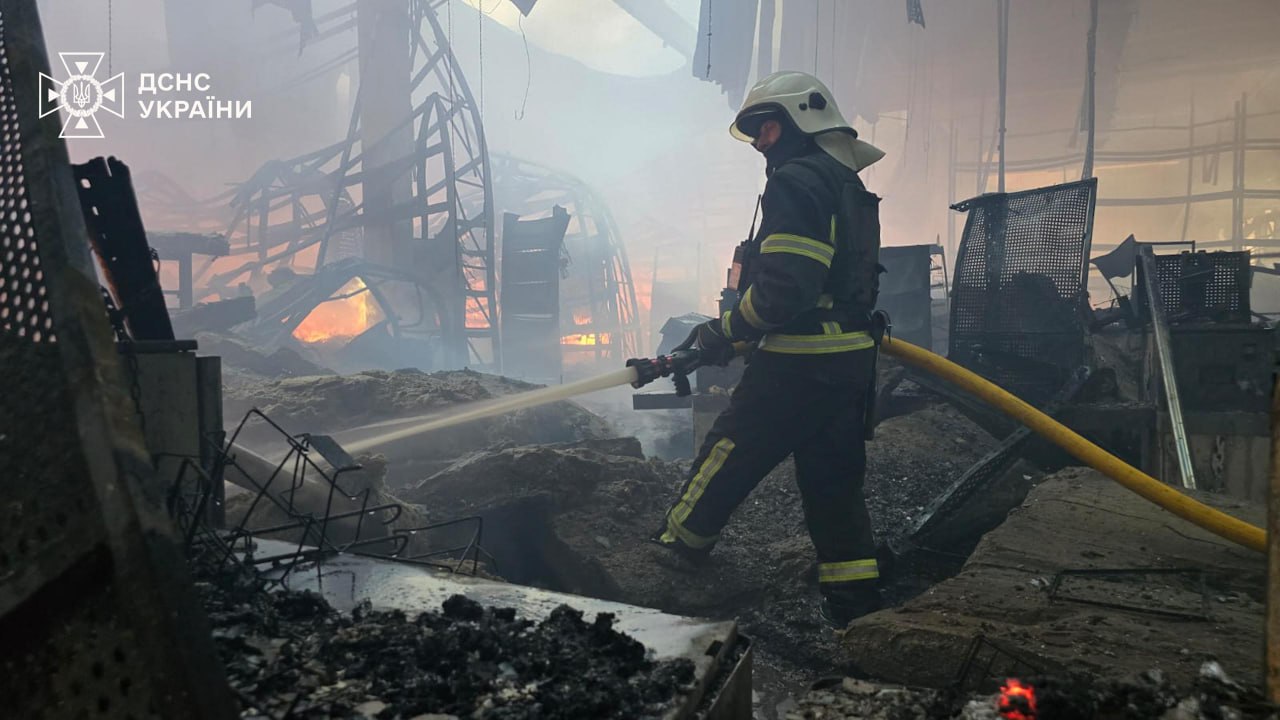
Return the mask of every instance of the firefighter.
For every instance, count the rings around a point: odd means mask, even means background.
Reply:
[[[817,79],[801,72],[779,72],[764,78],[751,89],[729,130],[735,138],[751,143],[766,159],[766,184],[761,198],[760,229],[739,248],[739,302],[731,311],[696,328],[696,343],[708,363],[724,365],[733,358],[733,342],[752,341],[756,346],[728,407],[715,421],[698,453],[680,497],[667,512],[665,524],[651,539],[697,564],[706,559],[732,512],[776,465],[793,455],[808,529],[816,549],[823,616],[835,627],[881,607],[875,548],[863,491],[869,399],[873,397],[877,335],[872,316],[878,287],[879,198],[867,191],[856,173],[883,157],[883,152],[861,140],[843,118],[829,90]]]

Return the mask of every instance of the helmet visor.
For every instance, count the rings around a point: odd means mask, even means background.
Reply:
[[[771,119],[779,119],[783,112],[780,106],[771,103],[747,109],[740,112],[730,128],[731,135],[737,139],[746,142],[753,142],[758,135],[764,122]]]

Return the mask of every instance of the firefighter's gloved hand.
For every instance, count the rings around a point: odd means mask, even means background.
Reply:
[[[726,366],[736,355],[732,342],[724,336],[721,321],[717,318],[698,325],[695,329],[697,347],[701,352],[702,363],[709,365]]]

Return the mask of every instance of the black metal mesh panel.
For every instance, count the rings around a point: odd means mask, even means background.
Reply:
[[[1251,278],[1249,251],[1202,252],[1155,256],[1160,298],[1165,316],[1171,322],[1187,315],[1224,321],[1247,322],[1251,320],[1250,288]]]
[[[234,714],[208,630],[193,594],[152,474],[130,406],[89,256],[85,229],[56,113],[39,118],[38,77],[49,70],[35,4],[27,0],[0,0],[0,493],[0,697],[6,698],[0,716],[28,718],[101,717],[228,717]]]
[[[969,213],[958,255],[952,293],[949,357],[1032,402],[1042,402],[1063,384],[1071,371],[1083,364],[1085,328],[1081,312],[1084,301],[1085,262],[1089,255],[1096,183],[1095,179],[1016,193],[984,195],[954,206]]]
[[[5,379],[0,398],[0,467],[4,468],[2,501],[0,508],[0,614],[27,599],[52,578],[56,578],[103,539],[102,527],[93,498],[85,493],[84,464],[74,431],[76,421],[65,391],[57,349],[51,343],[38,343],[7,328],[0,339],[0,372]]]
[[[13,94],[6,47],[0,43],[0,177],[0,328],[5,334],[39,341],[52,340],[53,319],[50,313],[35,233],[25,186],[21,156],[21,144],[16,105]],[[3,19],[0,15],[0,35],[4,33]]]
[[[0,508],[0,613],[17,605],[101,539],[101,525],[83,493],[84,462],[74,430],[75,418],[66,390],[39,254],[35,229],[29,212],[17,114],[6,44],[0,43],[0,170],[0,372],[4,384],[0,396],[0,467],[4,468],[5,503]],[[0,38],[5,34],[4,17],[0,13]]]
[[[10,68],[8,43],[0,43],[0,302],[0,374],[4,384],[0,396],[0,467],[4,467],[0,541],[0,615],[11,614],[0,660],[0,694],[8,699],[4,713],[17,717],[148,717],[147,672],[129,663],[135,641],[121,629],[106,589],[78,588],[89,595],[61,614],[48,607],[10,614],[25,602],[44,606],[37,594],[59,579],[92,572],[90,559],[107,560],[99,555],[105,532],[96,501],[88,483],[86,463],[76,430],[76,417],[67,389],[36,232],[29,206],[17,108]],[[39,631],[44,622],[23,622],[32,611],[62,615],[49,636]],[[0,37],[6,36],[5,17],[0,13]]]
[[[148,667],[137,645],[138,637],[129,626],[121,621],[111,586],[97,586],[81,598],[49,635],[28,634],[19,638],[8,638],[7,656],[0,666],[0,687],[6,690],[9,701],[5,712],[16,718],[41,719],[109,717],[141,720],[161,717],[153,683],[154,669]]]

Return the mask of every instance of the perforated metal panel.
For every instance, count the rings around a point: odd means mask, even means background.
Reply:
[[[16,102],[13,93],[7,47],[0,45],[0,152],[0,264],[0,331],[39,342],[53,339],[53,319],[50,313],[36,237],[26,191]],[[0,16],[0,36],[4,33],[3,18]]]
[[[66,394],[38,243],[28,203],[21,142],[7,44],[0,43],[0,180],[0,373],[4,379],[0,399],[0,467],[4,468],[4,492],[0,515],[5,529],[0,534],[0,612],[13,607],[66,568],[101,538],[101,522],[95,528],[87,497],[83,496],[83,465],[74,434],[75,418]],[[6,34],[5,17],[0,14],[0,38]]]
[[[1008,194],[988,194],[957,204],[954,209],[968,212],[954,275],[950,322],[950,358],[1034,403],[1046,401],[1085,360],[1085,262],[1089,255],[1097,179]]]
[[[60,616],[60,622],[47,633],[25,633],[17,637],[6,637],[6,657],[0,668],[5,677],[0,683],[9,698],[6,710],[12,717],[32,720],[70,718],[129,718],[140,720],[164,717],[159,709],[165,704],[156,694],[155,671],[147,666],[148,652],[138,647],[139,638],[130,626],[122,621],[112,586],[100,585],[90,589]],[[30,627],[42,629],[43,624],[33,617]]]
[[[117,717],[232,717],[234,708],[170,525],[132,412],[88,250],[88,241],[56,112],[39,118],[38,77],[49,70],[35,4],[29,0],[0,0],[0,533],[0,698],[0,716],[20,718]]]
[[[1250,288],[1251,280],[1250,255],[1248,251],[1202,252],[1155,255],[1160,297],[1166,319],[1170,322],[1191,318],[1203,320],[1210,319],[1221,322],[1251,322]],[[1139,300],[1145,307],[1145,299]]]

